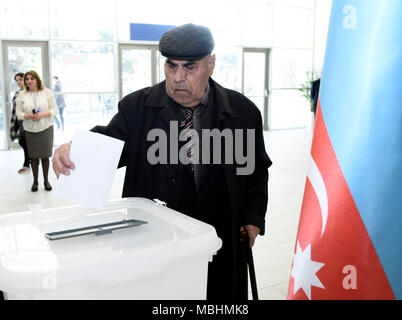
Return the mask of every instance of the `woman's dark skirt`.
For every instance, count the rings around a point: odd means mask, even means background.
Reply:
[[[53,126],[51,126],[43,131],[35,133],[27,131],[25,131],[29,157],[31,159],[46,159],[52,157],[53,139]]]

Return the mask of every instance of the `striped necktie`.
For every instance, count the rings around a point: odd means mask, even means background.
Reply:
[[[180,128],[181,132],[180,134],[186,143],[185,143],[184,147],[187,151],[187,155],[189,159],[189,164],[192,170],[193,168],[192,164],[193,162],[193,157],[192,157],[195,151],[195,145],[194,147],[195,142],[191,139],[193,135],[193,113],[195,109],[195,107],[191,108],[184,108],[185,112],[184,120],[180,122]]]

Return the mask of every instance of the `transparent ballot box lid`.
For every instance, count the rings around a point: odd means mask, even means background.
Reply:
[[[106,281],[117,282],[139,279],[162,273],[182,259],[194,256],[204,256],[210,261],[212,257],[220,248],[222,243],[212,226],[170,209],[157,202],[142,198],[127,198],[108,202],[105,210],[100,211],[79,205],[66,207],[5,214],[0,214],[0,291],[22,291],[26,292],[41,290],[52,275],[57,273],[57,287],[83,281],[105,281],[105,275],[114,275]]]

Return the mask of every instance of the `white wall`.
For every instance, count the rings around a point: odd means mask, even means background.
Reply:
[[[313,62],[313,70],[319,74],[322,70],[323,65],[324,61],[325,52],[328,30],[332,0],[315,0],[315,10],[314,17],[315,21],[314,32],[314,39]]]

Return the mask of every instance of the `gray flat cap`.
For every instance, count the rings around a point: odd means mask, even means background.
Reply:
[[[214,40],[211,31],[205,27],[192,24],[186,24],[172,29],[163,34],[159,42],[159,50],[163,56],[174,59],[193,60],[197,60],[202,58],[211,53],[214,47]]]

